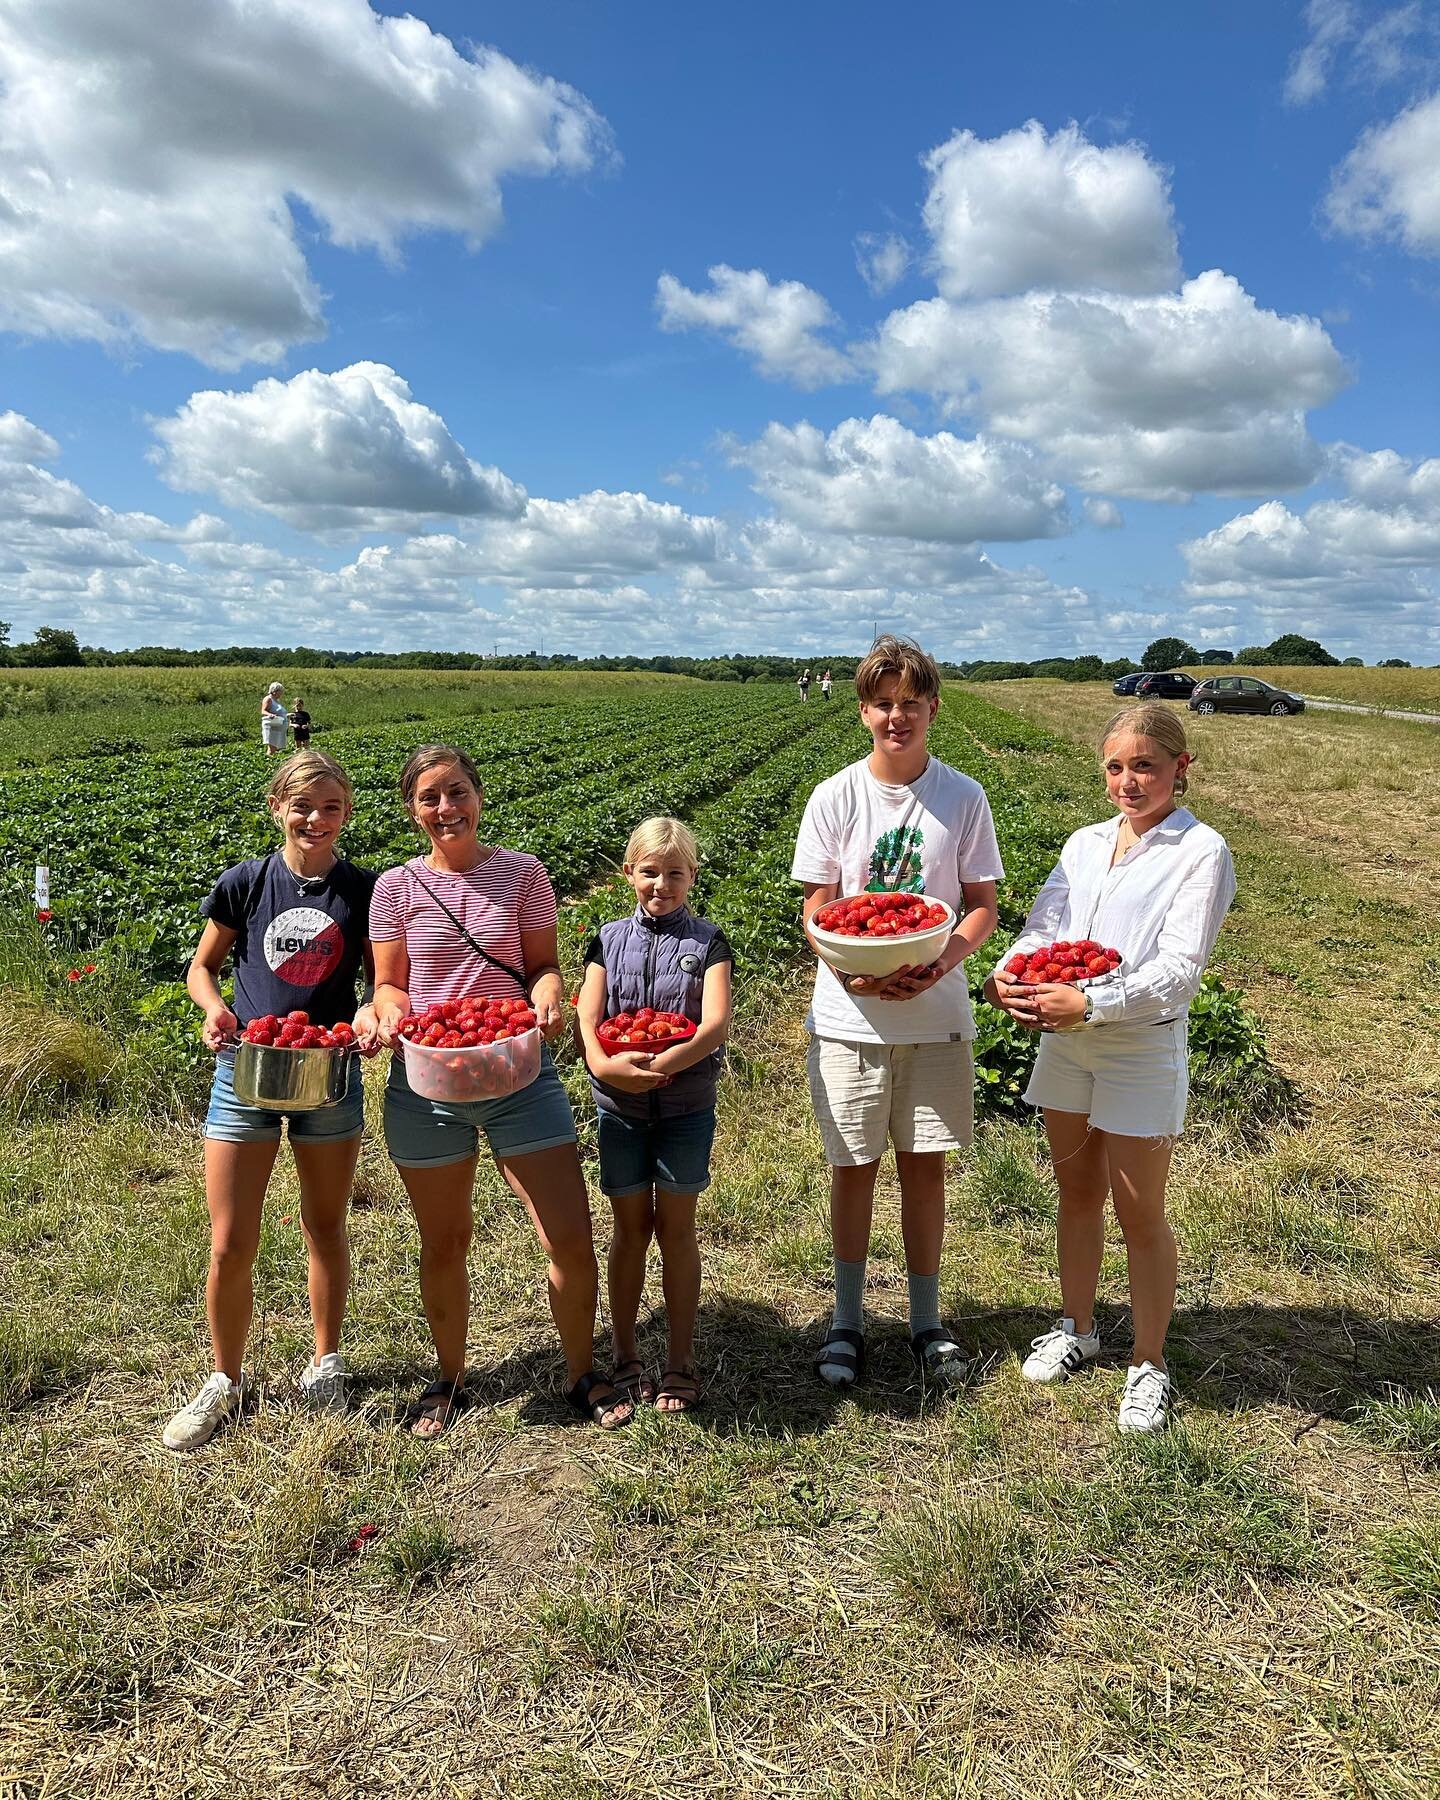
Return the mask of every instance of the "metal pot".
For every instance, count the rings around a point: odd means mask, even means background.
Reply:
[[[301,1112],[317,1110],[338,1103],[346,1094],[353,1052],[319,1047],[298,1049],[259,1045],[242,1040],[236,1048],[232,1080],[235,1095],[242,1104],[279,1112]]]

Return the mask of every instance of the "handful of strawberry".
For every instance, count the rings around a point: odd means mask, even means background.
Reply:
[[[1005,974],[1012,980],[1034,983],[1062,983],[1079,985],[1107,977],[1120,967],[1123,959],[1117,950],[1104,948],[1093,939],[1062,941],[1039,948],[1028,956],[1020,953],[1011,956],[1003,965]]]
[[[290,1049],[307,1049],[316,1048],[349,1050],[354,1047],[355,1035],[352,1025],[343,1021],[329,1027],[313,1024],[306,1011],[297,1009],[283,1016],[268,1014],[253,1019],[242,1031],[243,1042],[260,1046]]]
[[[471,1048],[521,1037],[537,1027],[537,1016],[527,1000],[512,999],[488,1000],[473,995],[460,1000],[435,1003],[402,1019],[398,1028],[399,1036],[429,1049]]]

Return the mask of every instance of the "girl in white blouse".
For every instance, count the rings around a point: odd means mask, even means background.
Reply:
[[[1176,1286],[1176,1246],[1163,1206],[1174,1141],[1183,1127],[1188,1093],[1187,1013],[1235,890],[1234,864],[1223,838],[1180,805],[1191,760],[1180,714],[1154,702],[1131,707],[1112,718],[1101,741],[1101,759],[1108,795],[1120,816],[1073,833],[1035,903],[1013,952],[1027,954],[1044,944],[1094,938],[1123,957],[1117,976],[1086,988],[1013,979],[1000,966],[985,983],[985,996],[1042,1039],[1025,1100],[1042,1109],[1060,1192],[1058,1246],[1063,1318],[1034,1342],[1022,1372],[1032,1382],[1061,1382],[1099,1355],[1093,1309],[1103,1248],[1105,1200],[1112,1194],[1127,1250],[1135,1344],[1118,1419],[1121,1431],[1148,1432],[1165,1428],[1175,1391],[1163,1357]]]

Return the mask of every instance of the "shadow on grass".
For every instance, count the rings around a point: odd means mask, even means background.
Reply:
[[[1352,1421],[1359,1409],[1396,1389],[1411,1393],[1440,1387],[1440,1326],[1422,1318],[1374,1318],[1343,1308],[1255,1305],[1183,1307],[1177,1311],[1168,1346],[1173,1372],[1189,1405],[1226,1413],[1274,1403],[1316,1418]],[[946,1401],[920,1381],[903,1321],[869,1325],[866,1379],[856,1390],[831,1390],[816,1377],[813,1360],[828,1327],[828,1313],[797,1329],[767,1302],[716,1295],[703,1301],[696,1331],[704,1393],[694,1418],[718,1435],[816,1435],[827,1430],[838,1408],[850,1399],[866,1412],[910,1420]],[[564,1399],[565,1371],[557,1340],[549,1338],[488,1365],[471,1365],[467,1387],[474,1400],[491,1405],[523,1397],[520,1418],[529,1425],[592,1427]],[[1051,1311],[1030,1307],[994,1309],[961,1295],[947,1315],[958,1341],[976,1356],[971,1381],[950,1398],[959,1404],[1054,1322]],[[356,1401],[395,1395],[393,1406],[375,1405],[377,1425],[401,1424],[434,1367],[398,1361],[372,1366],[355,1385]],[[1128,1309],[1100,1306],[1103,1367],[1123,1368],[1131,1341]],[[657,1377],[664,1362],[663,1312],[642,1320],[639,1348],[649,1371]],[[597,1343],[597,1371],[608,1374],[611,1348],[603,1339]]]

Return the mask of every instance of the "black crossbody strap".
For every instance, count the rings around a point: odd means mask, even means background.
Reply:
[[[420,875],[418,869],[412,865],[412,871],[422,887],[446,915],[464,940],[473,951],[508,975],[524,992],[528,992],[525,977],[480,944],[451,909]]]

